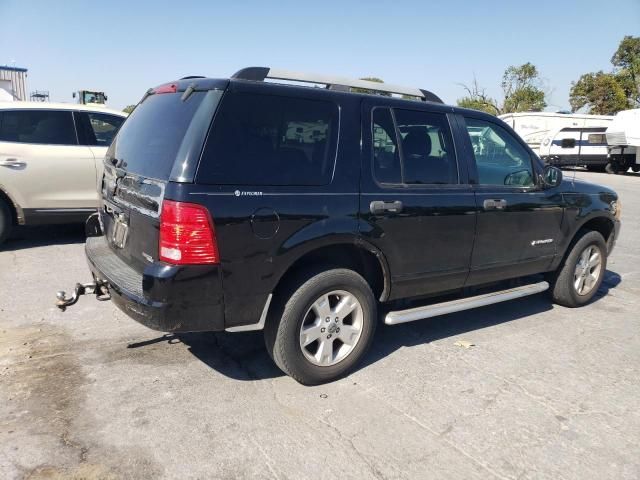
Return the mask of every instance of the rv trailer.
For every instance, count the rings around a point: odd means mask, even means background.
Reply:
[[[630,167],[635,172],[640,172],[640,109],[623,110],[617,114],[606,131],[606,136],[610,161],[607,168],[610,173],[621,173],[626,172]]]
[[[541,112],[523,112],[501,115],[500,118],[512,127],[546,163],[561,166],[582,166],[595,170],[604,170],[609,161],[605,134],[607,126],[612,122],[614,116]]]

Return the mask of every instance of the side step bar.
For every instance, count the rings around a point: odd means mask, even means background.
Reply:
[[[394,325],[424,319],[447,314],[494,304],[543,292],[549,288],[548,282],[543,281],[538,283],[523,286],[462,299],[454,300],[400,311],[390,312],[385,316],[385,324]]]

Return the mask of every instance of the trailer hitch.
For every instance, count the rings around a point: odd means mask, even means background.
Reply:
[[[78,300],[81,295],[94,294],[98,301],[106,301],[111,299],[111,297],[107,283],[101,280],[97,280],[91,283],[87,283],[83,284],[77,283],[71,296],[67,297],[65,291],[58,291],[56,295],[57,300],[55,305],[64,312],[68,306],[74,305]]]

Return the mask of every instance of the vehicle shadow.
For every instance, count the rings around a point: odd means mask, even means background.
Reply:
[[[86,238],[83,223],[75,223],[71,224],[38,226],[20,226],[13,229],[9,237],[4,244],[0,245],[0,251],[14,251],[28,248],[52,245],[71,244],[84,243]]]
[[[547,292],[502,303],[414,322],[392,326],[384,325],[383,320],[387,310],[380,311],[378,328],[371,349],[356,370],[365,368],[403,348],[416,346],[506,323],[517,321],[526,317],[551,310],[553,305]],[[275,365],[265,350],[262,332],[230,333],[206,332],[202,333],[168,334],[152,339],[128,345],[128,348],[142,348],[148,345],[161,342],[184,344],[193,355],[211,368],[228,377],[238,380],[249,381],[275,378],[284,375]],[[621,282],[621,276],[614,272],[607,271],[602,285],[592,302],[597,302]],[[404,308],[411,308],[414,304],[409,303]]]

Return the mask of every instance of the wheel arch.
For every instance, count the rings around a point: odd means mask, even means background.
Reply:
[[[302,271],[324,266],[344,268],[349,268],[359,273],[370,285],[375,297],[384,302],[388,298],[390,290],[390,276],[388,264],[382,252],[374,246],[358,237],[340,239],[333,242],[324,242],[309,246],[298,253],[279,277],[273,290],[274,293],[278,292],[289,280],[297,275]]]
[[[613,219],[606,215],[600,214],[594,214],[585,219],[576,226],[572,234],[567,242],[561,255],[557,257],[553,264],[553,270],[559,267],[564,261],[577,241],[583,236],[585,232],[592,231],[597,231],[602,235],[609,251],[611,250],[615,235],[615,223]]]
[[[24,214],[22,210],[19,206],[0,185],[0,200],[5,202],[8,206],[12,216],[12,225],[20,225],[24,224]]]
[[[597,231],[602,235],[609,250],[611,249],[611,242],[613,241],[615,230],[615,221],[604,215],[598,215],[586,220],[578,227],[573,236],[570,244],[574,244],[581,235],[581,232],[588,231]]]

